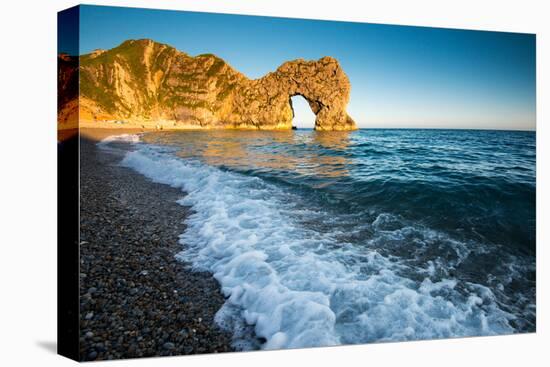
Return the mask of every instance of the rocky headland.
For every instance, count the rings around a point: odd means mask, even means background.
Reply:
[[[351,86],[348,78],[337,60],[331,57],[324,57],[316,61],[296,60],[285,62],[276,70],[258,79],[250,79],[234,69],[222,59],[212,54],[204,54],[193,57],[170,46],[146,39],[138,40],[129,40],[110,50],[97,50],[78,58],[65,55],[59,55],[58,98],[58,120],[60,129],[75,127],[108,127],[174,129],[239,129],[284,130],[291,129],[294,114],[291,97],[301,95],[307,101],[316,117],[315,130],[356,130],[355,122],[346,112]],[[76,77],[80,87],[74,88]]]

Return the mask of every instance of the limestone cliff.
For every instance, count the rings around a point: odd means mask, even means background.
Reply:
[[[350,92],[350,82],[336,59],[327,56],[316,61],[297,60],[286,62],[276,70],[256,80],[252,80],[235,70],[223,60],[209,53],[192,57],[167,45],[148,40],[129,40],[110,50],[98,50],[80,57],[78,68],[80,75],[80,94],[79,99],[80,119],[94,122],[99,127],[108,121],[116,121],[122,124],[153,124],[161,121],[170,128],[224,128],[263,129],[291,129],[293,114],[291,96],[303,95],[316,115],[316,130],[352,130],[356,128],[354,121],[347,115],[346,110]],[[60,123],[67,119],[75,108],[75,90],[68,90],[67,95],[59,97]],[[74,78],[74,71],[67,67],[75,63],[65,55],[60,61],[59,92],[64,93],[63,86],[69,75]]]

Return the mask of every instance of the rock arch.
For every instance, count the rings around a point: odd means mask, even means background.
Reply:
[[[349,116],[346,111],[351,88],[348,77],[343,71],[336,59],[329,57],[325,57],[317,61],[311,61],[297,60],[285,63],[276,70],[282,83],[281,87],[288,90],[289,100],[293,96],[300,95],[307,101],[316,117],[315,130],[355,130],[355,122]]]
[[[307,101],[312,111],[316,115],[315,130],[356,130],[356,124],[346,111],[351,88],[349,80],[336,59],[329,57],[325,57],[315,61],[307,61],[300,59],[283,63],[276,71],[256,80],[252,80],[236,91],[233,108],[228,120],[233,122],[238,127],[251,124],[256,125],[260,129],[282,129],[291,128],[292,124],[293,112],[290,100],[293,96],[300,95]]]

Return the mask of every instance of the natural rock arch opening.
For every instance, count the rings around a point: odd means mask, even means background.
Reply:
[[[297,94],[289,97],[289,102],[292,112],[292,123],[293,127],[301,128],[314,129],[316,121],[316,115],[307,100],[302,94]]]
[[[223,110],[226,114],[219,120],[231,122],[235,128],[245,128],[251,126],[260,129],[291,129],[294,115],[291,98],[300,95],[306,100],[315,116],[314,130],[331,131],[353,130],[357,128],[352,118],[347,114],[346,109],[349,99],[351,86],[349,80],[336,59],[329,57],[324,57],[315,61],[307,61],[300,59],[284,63],[274,72],[268,73],[264,77],[246,82],[235,90],[229,108]]]

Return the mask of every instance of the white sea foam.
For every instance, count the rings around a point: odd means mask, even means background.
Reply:
[[[458,287],[457,280],[452,278],[432,282],[429,275],[435,271],[433,261],[418,270],[422,280],[413,280],[404,275],[409,266],[393,257],[383,256],[366,244],[362,246],[338,241],[339,231],[322,233],[305,227],[295,218],[304,216],[304,209],[295,205],[296,197],[258,178],[222,170],[196,161],[177,158],[160,147],[140,144],[135,151],[127,153],[122,164],[132,168],[154,181],[180,188],[188,193],[179,203],[192,207],[195,212],[186,219],[187,229],[180,237],[185,249],[177,257],[191,263],[195,268],[210,271],[219,282],[227,301],[215,319],[221,324],[231,325],[237,337],[242,335],[242,324],[252,325],[257,336],[266,340],[261,346],[267,349],[333,345],[339,344],[511,333],[513,329],[509,323],[513,316],[501,310],[488,287],[464,282]],[[366,241],[382,241],[389,236],[402,236],[405,229],[395,230],[391,228]],[[373,227],[387,228],[390,218],[384,216],[377,219]],[[253,345],[240,342],[241,349]]]
[[[101,147],[106,147],[110,143],[114,142],[131,143],[138,143],[140,140],[140,134],[121,134],[117,135],[112,135],[108,136],[96,144]]]

